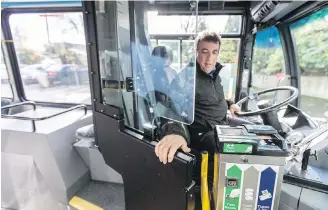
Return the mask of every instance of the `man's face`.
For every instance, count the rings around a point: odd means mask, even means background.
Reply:
[[[197,60],[201,67],[201,69],[207,73],[209,73],[214,69],[219,53],[219,43],[203,41],[200,41],[197,52]]]

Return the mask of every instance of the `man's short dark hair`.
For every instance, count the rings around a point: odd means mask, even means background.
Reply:
[[[195,41],[196,46],[195,46],[197,51],[198,50],[199,44],[202,41],[217,43],[219,44],[219,50],[221,46],[221,39],[219,35],[215,32],[211,31],[203,31],[199,33]]]

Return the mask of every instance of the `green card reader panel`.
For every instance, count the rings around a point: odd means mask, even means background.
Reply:
[[[219,153],[238,154],[255,154],[260,143],[260,138],[258,138],[255,134],[249,133],[247,131],[244,127],[240,126],[236,127],[224,126],[216,126],[215,132],[219,149]]]
[[[288,155],[287,148],[285,141],[272,126],[260,125],[245,125],[233,127],[229,126],[218,125],[215,127],[215,131],[218,147],[219,145],[219,153],[232,154],[248,154],[268,156],[284,156]]]
[[[249,144],[239,143],[235,143],[229,142],[231,143],[223,143],[223,153],[237,153],[252,154],[255,147],[253,146],[255,145]]]

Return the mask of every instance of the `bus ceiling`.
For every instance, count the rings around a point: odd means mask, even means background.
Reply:
[[[324,4],[324,2],[293,1],[198,1],[198,10],[198,14],[202,15],[211,14],[235,14],[233,13],[239,14],[249,9],[251,18],[255,23],[277,22],[284,19],[290,18],[295,10],[306,4],[306,8],[310,9],[318,6],[318,4]],[[190,7],[196,3],[197,1],[190,0],[180,1],[157,1],[149,1],[149,5],[150,9],[157,10],[159,15],[164,15],[191,14]]]
[[[241,1],[227,1],[229,2],[223,1],[198,1],[198,10],[199,14],[203,15],[208,14],[224,14],[228,13],[231,14],[235,13],[239,14],[249,8],[249,2]],[[158,15],[164,15],[191,14],[190,7],[196,6],[197,1],[189,0],[183,1],[154,1],[149,3],[150,9],[158,10]]]
[[[253,22],[266,22],[270,20],[279,20],[294,10],[307,3],[307,1],[202,1],[202,0],[198,2],[198,8],[199,14],[216,13],[216,14],[225,13],[229,12],[230,14],[236,12],[240,13],[246,10],[250,10],[251,15]],[[181,12],[187,14],[191,13],[190,6],[194,5],[197,1],[191,0],[186,0],[184,1],[149,1],[150,8],[157,10],[159,15],[181,14]]]
[[[157,10],[159,15],[176,15],[191,14],[191,10],[190,8],[198,2],[198,15],[215,14],[240,14],[248,10],[250,11],[250,15],[253,21],[257,23],[264,23],[270,21],[277,22],[286,16],[290,16],[291,12],[305,4],[311,4],[314,2],[300,1],[211,1],[195,0],[173,1],[165,1],[149,0],[149,10]],[[15,1],[5,0],[1,2],[1,9],[8,8],[20,8],[33,7],[37,8],[62,7],[81,7],[82,5],[81,0],[63,0],[57,1],[53,0],[43,1],[39,0],[33,1]]]
[[[317,2],[309,1],[251,1],[249,6],[251,19],[256,23],[263,25],[263,28],[280,23],[278,22],[290,23],[310,14],[311,13],[327,5],[327,1],[315,1]]]

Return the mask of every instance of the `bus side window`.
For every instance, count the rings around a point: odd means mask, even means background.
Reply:
[[[1,69],[1,73],[0,71],[1,77],[1,97],[10,98],[12,99],[13,98],[13,94],[12,89],[10,82],[6,65],[4,61],[4,54],[2,51],[0,67]],[[3,106],[7,104],[1,104]]]
[[[300,20],[292,24],[290,27],[296,48],[296,55],[299,63],[300,75],[300,108],[312,117],[324,118],[328,119],[328,58],[328,8],[326,8]]]
[[[19,67],[20,75],[22,79],[26,100],[60,103],[80,103],[91,104],[90,89],[88,75],[86,47],[82,12],[43,13],[39,12],[37,13],[19,13],[10,15],[9,19],[9,23]]]

